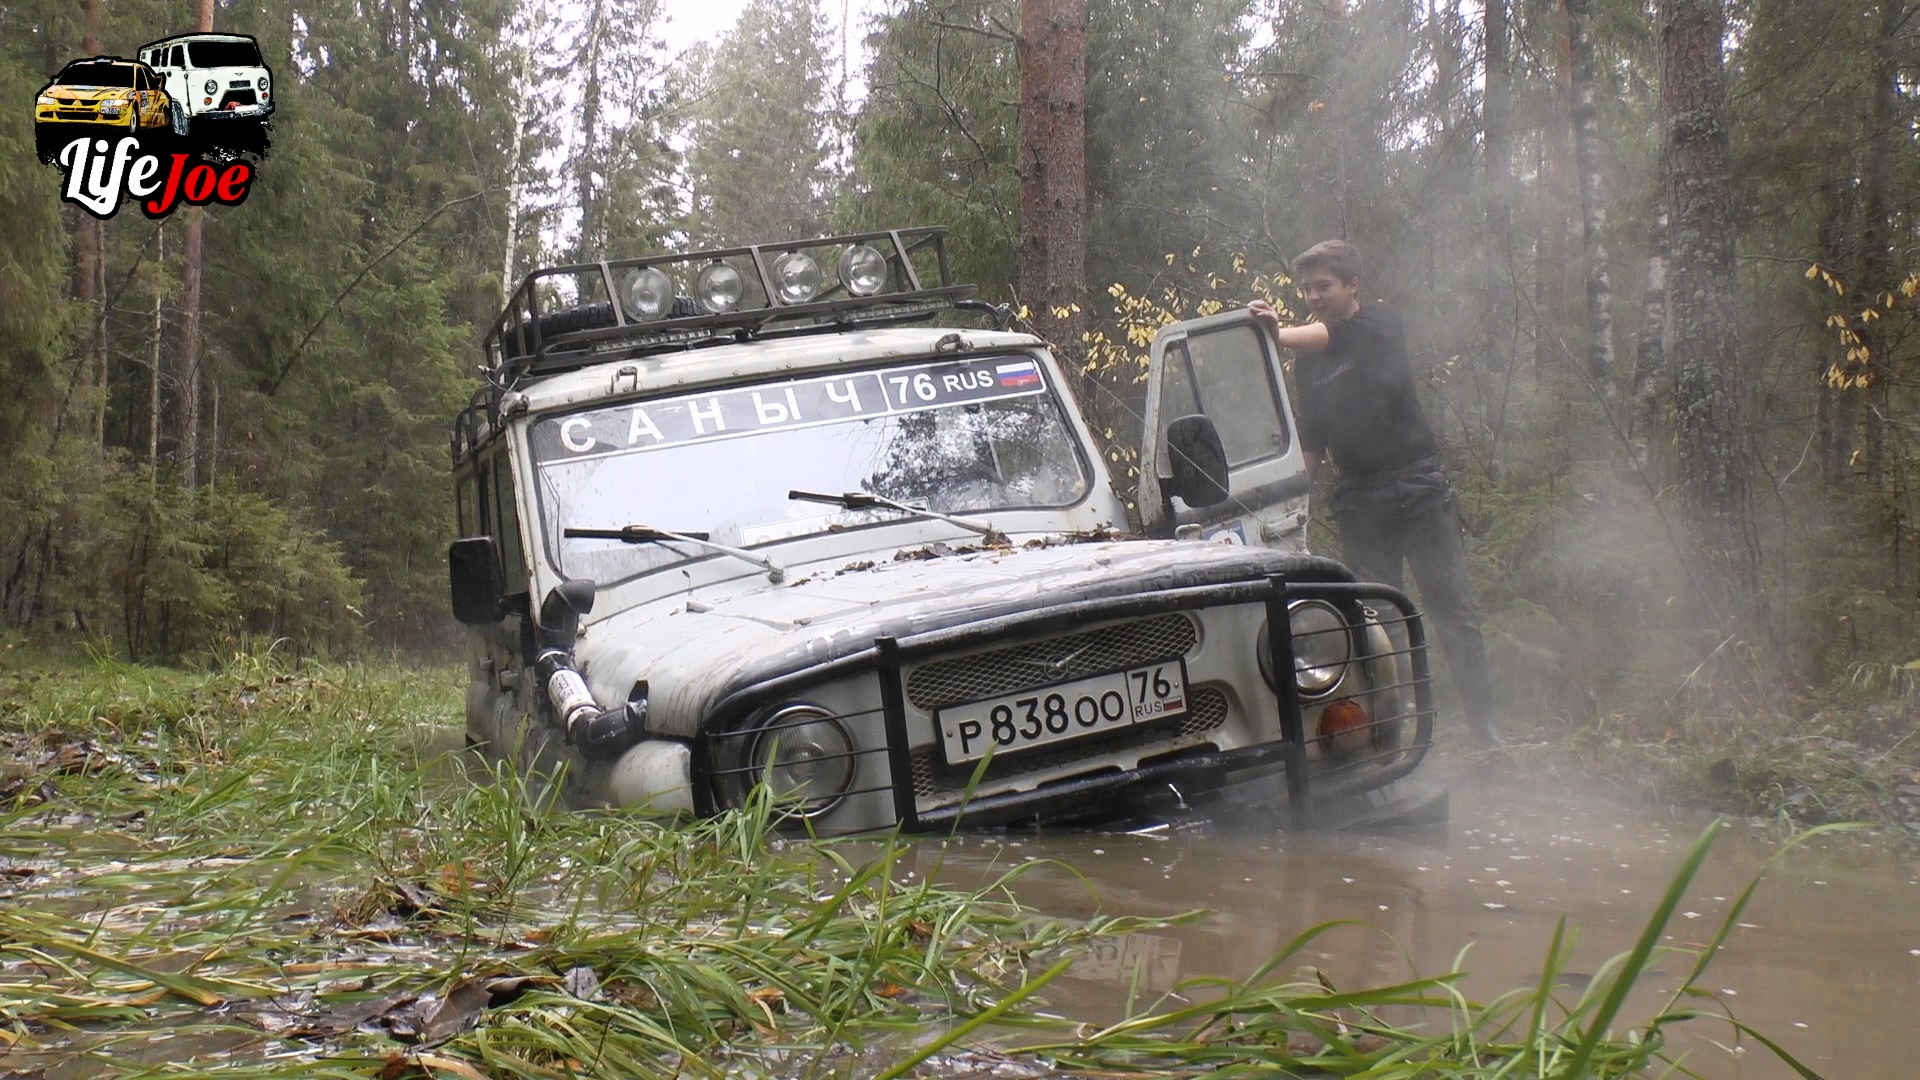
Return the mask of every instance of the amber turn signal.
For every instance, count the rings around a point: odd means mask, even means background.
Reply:
[[[1350,754],[1365,749],[1368,744],[1371,719],[1364,705],[1356,699],[1342,699],[1327,704],[1320,712],[1317,728],[1317,738],[1324,752],[1334,754]]]

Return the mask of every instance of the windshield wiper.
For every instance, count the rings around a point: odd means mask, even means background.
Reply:
[[[848,492],[840,495],[794,490],[790,490],[789,499],[835,504],[849,510],[867,509],[881,507],[905,513],[936,519],[985,536],[993,535],[994,530],[990,523],[983,525],[937,511],[900,502],[877,494],[861,491]]]
[[[761,567],[768,575],[771,582],[779,585],[785,578],[785,569],[773,559],[743,549],[712,541],[706,532],[673,532],[649,526],[636,524],[617,529],[565,528],[562,535],[568,538],[608,539],[631,543],[673,541],[690,543],[733,556]]]

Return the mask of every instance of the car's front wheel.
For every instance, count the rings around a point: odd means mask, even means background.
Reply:
[[[184,106],[176,101],[170,105],[172,131],[175,135],[183,138],[189,135],[191,128],[191,120]]]

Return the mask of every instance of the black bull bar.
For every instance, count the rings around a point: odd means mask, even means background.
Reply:
[[[763,771],[743,758],[755,740],[786,725],[753,724],[754,717],[828,680],[872,672],[878,679],[881,706],[878,712],[886,737],[884,746],[856,747],[841,758],[885,757],[885,780],[844,792],[839,798],[888,791],[900,827],[909,832],[1006,822],[1116,802],[1124,795],[1185,783],[1206,786],[1230,774],[1283,770],[1293,821],[1310,825],[1315,805],[1389,784],[1413,772],[1431,746],[1434,717],[1428,644],[1422,620],[1404,592],[1382,583],[1300,580],[1272,577],[1077,601],[903,636],[881,636],[865,649],[754,684],[723,699],[695,740],[693,757],[695,811],[708,815],[737,804]],[[1383,694],[1412,692],[1414,707],[1383,717],[1368,709],[1365,722],[1347,732],[1307,733],[1302,710],[1320,702],[1302,694],[1294,678],[1279,678],[1280,690],[1256,695],[1249,708],[1269,703],[1279,712],[1280,740],[1224,751],[1200,747],[1128,770],[1069,777],[1027,790],[963,798],[956,803],[923,808],[915,786],[905,684],[908,667],[926,659],[947,658],[987,646],[1069,633],[1096,623],[1237,604],[1264,603],[1269,627],[1290,627],[1290,607],[1303,600],[1326,601],[1342,614],[1344,627],[1316,632],[1351,634],[1351,665],[1407,657],[1412,678],[1370,684],[1364,691],[1325,695],[1379,702]],[[1271,672],[1295,672],[1295,639],[1292,633],[1268,633]],[[1361,652],[1366,635],[1357,614],[1370,604],[1391,648]],[[1340,738],[1350,747],[1357,732],[1366,748],[1333,752]],[[1308,746],[1321,744],[1319,761],[1309,760]]]

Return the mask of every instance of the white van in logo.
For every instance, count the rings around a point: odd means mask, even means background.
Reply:
[[[159,75],[172,102],[171,124],[176,135],[186,136],[200,121],[263,120],[273,112],[272,79],[253,36],[204,33],[180,35],[143,45],[138,57]]]

